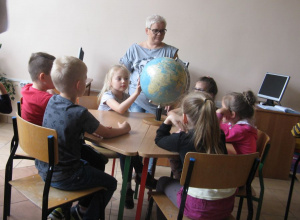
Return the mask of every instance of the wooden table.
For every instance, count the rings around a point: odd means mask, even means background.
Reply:
[[[106,126],[118,127],[118,122],[127,121],[131,125],[131,129],[130,133],[117,137],[109,139],[101,139],[96,137],[92,135],[86,134],[86,139],[93,142],[98,144],[106,148],[122,154],[126,156],[123,176],[123,180],[121,192],[121,196],[119,208],[118,219],[121,220],[123,219],[124,206],[125,202],[126,188],[129,170],[131,160],[131,156],[135,156],[138,154],[138,150],[142,144],[144,138],[150,126],[144,123],[143,122],[143,118],[150,115],[145,113],[128,113],[121,115],[115,112],[111,111],[88,110],[100,121],[100,123]],[[148,167],[148,165],[145,166]]]
[[[165,158],[178,157],[179,153],[175,152],[171,152],[158,147],[155,143],[154,140],[156,136],[156,132],[158,128],[158,126],[152,126],[154,125],[150,126],[144,138],[143,139],[142,143],[138,150],[138,154],[144,158],[144,162],[141,181],[139,195],[137,208],[136,217],[135,219],[138,220],[141,218],[142,207],[144,196],[145,187],[148,169],[149,157],[156,158]],[[171,131],[172,132],[176,131],[177,129],[173,127]]]

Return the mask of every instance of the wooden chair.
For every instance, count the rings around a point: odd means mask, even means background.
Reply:
[[[20,148],[18,148],[18,149],[14,156],[14,159],[22,159],[33,160],[36,158],[31,157],[27,154]],[[17,102],[17,114],[21,116],[21,105],[23,100],[22,96],[20,100],[20,101]],[[11,147],[10,145],[11,151],[12,151],[14,144],[15,140],[14,136],[11,141]]]
[[[260,130],[258,130],[257,148],[257,152],[259,153],[260,158],[260,162],[258,170],[258,174],[260,186],[260,192],[257,196],[255,191],[252,186],[252,200],[258,203],[256,215],[256,220],[259,220],[263,201],[264,194],[264,190],[263,169],[264,165],[270,146],[269,140],[270,142],[270,137],[264,132]],[[243,204],[243,199],[246,198],[246,191],[244,187],[239,190],[239,191],[236,196],[240,198],[239,203],[238,210],[236,218],[238,220],[240,219],[241,212]]]
[[[290,186],[288,198],[286,208],[284,220],[287,220],[288,218],[289,211],[290,205],[292,199],[294,184],[296,177],[298,165],[300,161],[300,147],[299,149],[300,143],[300,138],[298,137],[296,137],[296,143],[295,154],[298,155],[298,159],[296,161],[294,165],[292,177]]]
[[[5,175],[4,192],[3,220],[7,220],[7,216],[10,216],[11,190],[11,186],[16,189],[36,205],[42,209],[42,220],[46,220],[48,215],[52,210],[65,204],[70,203],[100,190],[106,189],[103,187],[97,187],[84,190],[72,191],[65,191],[50,187],[52,176],[54,166],[59,162],[58,155],[58,151],[57,134],[55,130],[46,128],[32,124],[23,119],[18,114],[17,117],[13,117],[14,142],[12,150],[6,165]],[[48,163],[48,171],[45,183],[38,174],[28,176],[23,178],[12,180],[13,165],[13,161],[16,151],[19,146],[30,156],[45,162]]]
[[[153,193],[153,194],[150,200],[146,219],[150,219],[153,202],[154,200],[167,219],[190,219],[182,215],[183,214],[188,188],[190,187],[216,189],[235,188],[246,185],[247,187],[248,215],[248,219],[252,219],[253,213],[253,209],[251,195],[251,183],[255,175],[255,173],[259,163],[258,153],[243,155],[224,155],[208,154],[189,152],[185,157],[182,175],[179,183],[184,187],[181,199],[181,203],[179,209],[172,203],[164,193]],[[231,219],[235,219],[231,215]]]
[[[78,98],[78,104],[87,108],[88,109],[95,109],[97,110],[99,105],[98,104],[98,97],[96,96],[83,96]],[[101,153],[108,158],[113,159],[112,170],[111,175],[114,176],[114,174],[116,158],[119,158],[118,154],[115,152],[100,146],[99,145],[95,146],[94,144],[89,144],[93,147],[99,152]],[[89,142],[92,142],[92,139],[86,138]]]
[[[96,96],[82,96],[78,98],[78,104],[85,107],[85,108],[89,109],[93,109],[97,110],[99,105],[98,102],[98,97]]]

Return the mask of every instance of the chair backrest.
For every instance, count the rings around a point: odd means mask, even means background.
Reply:
[[[47,163],[49,163],[48,143],[49,139],[48,137],[51,136],[53,137],[54,145],[53,143],[54,149],[54,164],[58,164],[58,151],[57,134],[56,130],[43,127],[33,124],[23,119],[18,115],[17,116],[17,130],[18,134],[17,134],[20,147],[22,148],[22,150],[30,156]]]
[[[250,172],[252,169],[255,159],[259,158],[259,154],[257,152],[252,154],[242,155],[231,155],[209,154],[190,152],[185,155],[185,157],[183,169],[180,181],[180,185],[184,185],[186,179],[190,158],[195,158],[194,167],[191,176],[189,186],[198,188],[219,189],[231,188],[238,187],[246,185]]]
[[[270,137],[264,132],[258,129],[257,128],[258,135],[257,142],[256,140],[257,146],[257,152],[259,152],[259,155],[261,159],[263,155],[264,155],[266,147],[270,140]]]
[[[78,98],[78,104],[88,109],[93,109],[97,110],[98,108],[98,97],[96,96],[83,96]]]

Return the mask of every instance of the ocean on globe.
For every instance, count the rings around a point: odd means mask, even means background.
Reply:
[[[156,58],[147,63],[143,69],[140,78],[140,82],[142,90],[146,97],[153,103],[159,105],[169,105],[177,101],[187,90],[188,81],[188,77],[187,73],[182,65],[177,61],[173,59],[165,57],[159,57],[161,58]]]

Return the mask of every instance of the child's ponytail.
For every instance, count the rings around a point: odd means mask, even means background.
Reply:
[[[194,126],[194,135],[193,139],[194,141],[195,149],[200,152],[200,148],[204,147],[205,153],[214,154],[224,153],[220,147],[220,132],[219,123],[215,112],[216,108],[214,102],[211,100],[209,95],[204,93],[195,93],[187,95],[183,101],[182,108],[183,112],[187,115],[189,119]]]

